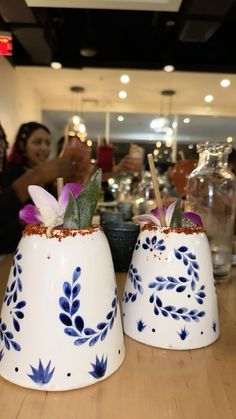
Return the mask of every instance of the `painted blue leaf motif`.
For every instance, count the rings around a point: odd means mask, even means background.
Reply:
[[[11,341],[11,344],[13,348],[17,351],[20,351],[21,349],[20,345],[14,341]]]
[[[184,277],[179,277],[179,280],[183,283],[184,283],[188,282],[188,279]]]
[[[13,272],[13,276],[16,277],[17,271],[15,266],[14,265]]]
[[[189,249],[185,246],[182,246],[178,248],[178,251],[183,252],[185,252]]]
[[[198,317],[204,317],[205,316],[205,312],[203,311],[202,311],[198,313]]]
[[[65,295],[69,300],[71,296],[71,286],[69,282],[64,282],[63,286],[63,290]]]
[[[97,335],[97,336],[91,339],[89,343],[89,345],[90,347],[95,345],[99,339],[99,335]]]
[[[154,294],[152,294],[149,299],[150,303],[153,303],[154,301]]]
[[[180,320],[180,318],[177,314],[173,313],[170,313],[173,319],[178,320]]]
[[[137,292],[135,295],[134,293],[131,297],[131,302],[134,302],[135,301],[137,297]]]
[[[185,286],[181,285],[183,286],[178,286],[176,289],[177,292],[183,292],[185,290],[186,286]]]
[[[72,292],[73,296],[73,299],[76,298],[79,293],[81,288],[80,284],[76,284],[73,288]]]
[[[18,273],[21,274],[22,273],[22,269],[20,265],[18,263],[17,265]]]
[[[196,285],[194,281],[191,281],[191,289],[194,291],[196,287]]]
[[[2,331],[4,331],[8,328],[7,327],[5,323],[2,323],[2,327],[1,325]]]
[[[51,361],[49,361],[48,365],[44,368],[42,363],[40,359],[39,358],[39,363],[38,368],[36,368],[30,365],[32,372],[31,374],[27,374],[31,379],[34,383],[39,384],[47,384],[51,379],[53,375],[55,368],[55,367],[50,371],[49,372],[50,368]]]
[[[80,316],[76,316],[74,320],[75,325],[77,329],[78,330],[80,331],[78,332],[82,332],[82,331],[84,327],[84,322],[82,317]]]
[[[77,346],[79,346],[87,342],[89,338],[88,337],[86,338],[79,338],[74,341],[74,345]]]
[[[107,334],[108,330],[108,328],[106,328],[102,333],[100,337],[100,338],[102,342],[105,338]]]
[[[196,258],[196,256],[191,253],[187,253],[187,255],[190,259],[195,260]]]
[[[20,325],[18,321],[14,318],[13,319],[13,325],[16,331],[19,332],[20,330]]]
[[[0,351],[0,363],[3,358],[4,354],[4,350],[3,347]]]
[[[179,314],[181,314],[185,313],[189,310],[186,308],[179,308],[179,309],[175,311]]]
[[[162,307],[162,303],[161,299],[157,296],[156,297],[156,303],[158,307]]]
[[[159,277],[156,277],[156,280],[159,282],[165,282],[165,278],[161,276],[157,276]]]
[[[13,302],[16,303],[17,299],[17,292],[15,291],[13,295]]]
[[[114,298],[111,305],[112,305],[112,309],[113,308],[115,307],[117,303],[117,299],[115,298]]]
[[[107,324],[108,323],[102,322],[98,324],[97,323],[97,327],[99,330],[103,330],[104,328]]]
[[[11,338],[12,340],[14,336],[13,336],[12,332],[7,331],[6,334],[5,334],[7,338],[11,340]]]
[[[189,266],[187,271],[188,275],[192,275],[190,274],[194,271],[193,270],[191,265]]]
[[[68,302],[67,298],[64,297],[60,297],[59,302],[60,305],[63,310],[64,311],[68,313],[70,312],[70,308],[69,301]]]
[[[197,295],[201,298],[203,298],[207,295],[203,292],[198,292],[198,294]]]
[[[19,252],[16,256],[17,261],[18,260],[22,259],[22,256]]]
[[[66,327],[64,330],[65,333],[70,336],[79,336],[77,332],[71,327]]]
[[[199,269],[199,266],[197,262],[195,260],[194,262],[193,260],[192,265],[195,269]]]
[[[180,252],[179,252],[175,249],[174,248],[174,252],[177,259],[181,260],[182,258],[182,256]]]
[[[169,282],[176,284],[178,283],[176,282],[178,282],[176,278],[168,276],[167,278]]]
[[[73,275],[73,283],[78,280],[78,279],[80,276],[81,272],[81,268],[79,267],[78,267],[74,270]]]
[[[150,240],[148,236],[146,239],[146,241],[148,244],[149,246],[150,244]]]
[[[16,279],[15,281],[13,281],[10,287],[10,292],[12,292],[15,287],[16,283]]]
[[[196,300],[199,304],[203,304],[203,300],[200,298],[196,298]]]
[[[15,311],[15,313],[14,313],[17,317],[19,319],[23,319],[24,317],[24,313],[20,311]]]
[[[172,283],[168,283],[170,284],[167,284],[166,289],[169,290],[174,289],[176,285]]]
[[[183,317],[182,315],[182,319],[188,322],[191,322],[191,318],[188,316],[184,315]]]
[[[96,333],[95,330],[94,330],[90,328],[85,328],[84,331],[85,335],[90,336]]]
[[[71,318],[67,315],[63,313],[60,313],[59,317],[62,323],[67,326],[71,326],[72,324]]]
[[[159,313],[159,311],[156,305],[154,308],[154,312],[157,316]]]
[[[157,241],[157,237],[155,236],[153,236],[151,240],[151,243],[154,245],[156,242]]]
[[[144,250],[145,248],[145,250],[149,249],[149,246],[147,244],[143,243],[142,246]]]
[[[165,284],[160,284],[156,286],[156,290],[159,291],[163,290],[165,288]],[[171,285],[173,285],[172,283]]]
[[[183,262],[187,267],[188,263],[188,259],[184,256],[183,257]]]
[[[163,309],[161,309],[161,313],[162,313],[164,317],[168,317],[169,315],[167,311]]]
[[[92,362],[91,364],[93,368],[93,370],[88,372],[96,379],[102,378],[105,374],[107,367],[107,356],[105,360],[103,354],[101,360],[99,360],[98,356],[96,356],[96,360],[94,364]]]
[[[113,312],[111,311],[107,314],[106,319],[109,320],[110,320],[113,314]]]
[[[158,246],[158,250],[162,251],[166,249],[166,247],[164,246]]]
[[[147,286],[150,288],[155,288],[157,284],[155,283],[157,282],[152,282]]]
[[[14,307],[14,309],[20,309],[24,307],[25,307],[26,303],[26,302],[22,300],[23,301],[18,302]]]
[[[18,288],[19,292],[22,292],[22,283],[20,278],[18,278]]]
[[[4,336],[4,342],[6,349],[10,350],[10,345],[8,339],[7,340],[6,336]]]
[[[114,322],[114,317],[112,317],[109,328],[110,328],[110,331],[112,329]]]
[[[70,314],[73,316],[78,310],[80,306],[80,301],[78,300],[74,300],[71,307]]]

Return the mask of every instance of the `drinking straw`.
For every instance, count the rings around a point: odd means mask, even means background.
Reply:
[[[61,191],[64,185],[64,181],[63,177],[58,177],[57,180],[57,196],[59,200],[59,197],[61,193]]]
[[[159,186],[156,174],[155,169],[153,158],[153,156],[151,153],[147,155],[148,159],[149,166],[152,178],[153,187],[154,189],[154,193],[158,209],[159,209],[161,226],[164,227],[166,227],[166,222],[163,210],[161,198],[160,193]]]

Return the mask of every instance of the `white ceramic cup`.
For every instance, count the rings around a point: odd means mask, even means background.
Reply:
[[[0,352],[0,374],[8,380],[22,386],[40,390],[65,390],[87,386],[107,377],[119,368],[124,358],[125,352],[115,276],[110,250],[106,237],[99,227],[92,227],[86,230],[51,229],[51,232],[40,226],[27,226],[15,255],[8,282],[2,309],[0,328],[1,339]]]
[[[123,308],[124,330],[127,335],[140,342],[157,347],[171,349],[190,349],[203,347],[212,343],[219,337],[220,329],[218,313],[217,298],[210,251],[206,236],[202,229],[196,228],[162,228],[146,225],[140,234],[135,247],[126,282],[123,298]]]

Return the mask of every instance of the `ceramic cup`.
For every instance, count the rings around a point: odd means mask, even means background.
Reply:
[[[124,329],[125,333],[134,339],[143,343],[161,348],[174,349],[190,349],[203,347],[212,343],[219,337],[220,331],[216,290],[213,275],[211,256],[207,239],[203,230],[199,228],[162,228],[146,225],[142,230],[137,241],[128,273],[123,298],[123,307]]]
[[[110,249],[106,238],[100,227],[92,227],[86,230],[53,229],[50,231],[38,226],[27,226],[15,254],[7,286],[1,314],[0,333],[1,338],[0,355],[0,374],[8,380],[22,386],[40,390],[67,390],[87,386],[107,377],[119,368],[124,358],[125,352],[115,276]]]

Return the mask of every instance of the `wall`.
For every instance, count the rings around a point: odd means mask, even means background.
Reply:
[[[22,74],[23,73],[18,74],[17,68],[12,67],[10,63],[4,57],[0,57],[0,120],[7,135],[8,141],[11,145],[14,140],[15,135],[17,130],[22,123],[34,120],[40,122],[42,121],[41,100]]]

